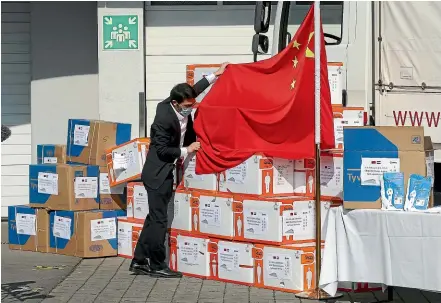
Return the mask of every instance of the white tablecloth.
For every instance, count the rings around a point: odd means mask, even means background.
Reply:
[[[332,208],[326,221],[326,239],[320,280],[318,285],[332,296],[336,293],[338,281],[380,283],[387,285],[422,289],[424,290],[441,291],[441,214],[416,213],[373,210],[358,210],[346,211],[342,207]]]

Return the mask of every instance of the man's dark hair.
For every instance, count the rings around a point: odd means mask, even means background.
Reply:
[[[173,87],[173,88],[170,93],[170,98],[171,100],[175,100],[178,104],[182,103],[185,99],[191,99],[196,98],[197,95],[193,87],[186,83],[180,83]]]

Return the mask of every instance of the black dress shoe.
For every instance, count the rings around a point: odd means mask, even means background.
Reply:
[[[133,259],[128,270],[137,275],[146,275],[150,274],[151,270],[151,269],[147,262],[143,263],[144,264],[139,263],[134,260]]]
[[[181,272],[174,271],[169,268],[170,267],[166,267],[164,268],[159,270],[151,269],[150,273],[149,274],[150,276],[162,278],[180,278],[183,276]]]

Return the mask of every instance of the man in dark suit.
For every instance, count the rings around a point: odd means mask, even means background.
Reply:
[[[196,142],[196,135],[193,128],[193,122],[191,116],[193,106],[196,102],[195,98],[201,93],[224,72],[228,63],[224,63],[215,73],[206,76],[192,87],[186,83],[178,84],[172,89],[168,98],[158,104],[154,121],[151,127],[150,137],[151,141],[148,153],[141,177],[148,193],[149,211],[135,249],[134,256],[129,270],[136,274],[145,274],[158,277],[180,278],[183,274],[171,270],[165,262],[166,256],[165,240],[167,228],[167,214],[168,204],[173,194],[173,172],[177,159],[198,151],[201,143]]]

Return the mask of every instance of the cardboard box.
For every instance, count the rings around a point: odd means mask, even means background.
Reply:
[[[253,286],[255,279],[255,260],[253,254],[254,245],[250,243],[244,243],[220,240],[210,238],[211,246],[216,248],[214,249],[210,256],[210,269],[211,267],[210,279],[220,281],[244,285]]]
[[[48,164],[29,165],[29,191],[30,207],[39,207],[54,210],[84,210],[99,209],[98,181],[99,171],[97,166],[76,165],[60,164],[56,165]]]
[[[67,159],[68,163],[95,165],[106,167],[106,150],[112,147],[128,142],[131,138],[131,125],[129,124],[109,122],[96,120],[76,119],[69,119],[68,124],[67,149]]]
[[[337,201],[343,201],[343,152],[340,150],[329,150],[321,153],[320,164],[320,170],[321,196],[325,199],[329,199]],[[294,194],[304,196],[315,197],[316,190],[315,177],[315,159],[306,159],[304,160],[296,160],[294,166]]]
[[[177,166],[178,170],[178,177],[179,183],[178,188],[193,189],[205,190],[212,191],[216,191],[218,188],[218,179],[216,174],[212,174],[198,175],[195,173],[196,163],[196,156],[193,154],[188,155],[180,166]]]
[[[432,187],[433,187],[435,179],[435,175],[434,156],[434,150],[432,142],[430,136],[425,136],[424,139],[425,158],[426,160],[426,176],[431,176],[432,178]]]
[[[307,197],[293,197],[266,199],[249,196],[240,196],[234,195],[235,208],[234,217],[234,240],[255,243],[259,243],[277,245],[307,243],[311,243],[315,242],[315,202]],[[324,222],[329,212],[332,203],[324,200],[321,205],[322,236],[324,240]]]
[[[44,145],[37,145],[37,164],[65,164],[66,162],[66,145],[42,144]]]
[[[26,205],[21,206],[8,206],[8,230],[9,248],[15,250],[48,252],[49,244],[49,214],[47,210],[43,209],[33,209]]]
[[[127,218],[133,218],[136,222],[143,223],[147,216],[149,212],[148,195],[143,183],[141,182],[130,182],[127,186]]]
[[[142,230],[143,224],[133,222],[126,217],[120,217],[116,220],[118,220],[118,256],[125,258],[132,259],[134,255],[134,250],[136,246],[139,235],[138,233]]]
[[[54,211],[50,213],[50,234],[49,232],[50,243],[49,252],[80,257],[85,258],[113,256],[117,255],[118,242],[117,241],[117,217],[125,215],[123,211],[107,210],[95,210],[93,211],[82,211],[78,212],[70,211]]]
[[[350,127],[344,128],[345,145],[344,156],[344,207],[348,209],[381,209],[380,188],[379,177],[385,172],[390,172],[399,171],[404,173],[405,183],[405,189],[408,181],[410,174],[419,174],[425,176],[427,172],[426,163],[426,157],[424,143],[424,131],[423,127],[377,127],[369,126],[367,127]]]
[[[99,191],[100,201],[99,208],[108,210],[119,209],[125,210],[127,207],[127,192],[125,192],[125,188],[124,184],[112,187],[110,187],[109,181],[108,170],[104,167],[100,167],[99,184]]]
[[[254,155],[241,164],[220,174],[219,179],[219,191],[246,194],[266,196],[282,196],[291,195],[294,191],[294,160],[290,160],[266,157],[263,155]]]
[[[150,138],[139,138],[106,150],[106,156],[107,166],[109,173],[109,178],[111,187],[126,183],[130,181],[140,180],[142,171],[147,155],[150,143]]]
[[[176,270],[181,272],[185,275],[200,278],[209,278],[211,274],[210,254],[216,252],[216,244],[211,242],[208,237],[197,235],[193,235],[187,232],[182,231],[178,231],[171,229],[169,236],[169,244],[170,248],[169,255],[169,265],[172,270]]]
[[[255,286],[269,289],[295,293],[309,290],[315,287],[315,246],[273,246],[256,244],[254,250],[253,255],[256,261],[255,264],[256,271],[255,278]]]
[[[344,135],[343,128],[350,126],[360,126],[358,127],[364,126],[364,107],[351,107],[333,106],[334,127],[335,143],[335,149],[344,149]]]

